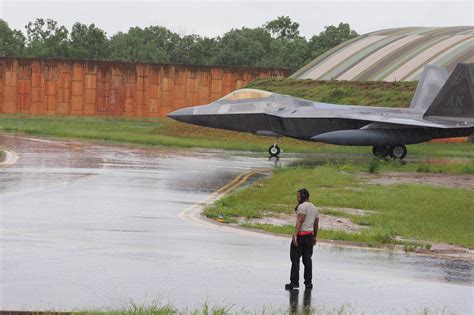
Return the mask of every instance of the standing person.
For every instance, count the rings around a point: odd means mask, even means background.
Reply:
[[[296,224],[290,247],[291,270],[290,277],[290,282],[284,286],[286,290],[299,289],[299,280],[300,258],[302,257],[304,268],[304,280],[305,288],[309,290],[313,288],[312,281],[312,262],[313,246],[316,245],[316,239],[319,223],[319,211],[313,204],[309,202],[309,191],[303,188],[297,192],[297,198],[298,204],[295,209],[296,215]]]

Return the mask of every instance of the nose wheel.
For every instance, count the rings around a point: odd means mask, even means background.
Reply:
[[[281,151],[280,147],[276,144],[274,144],[269,147],[268,152],[271,157],[278,157]]]

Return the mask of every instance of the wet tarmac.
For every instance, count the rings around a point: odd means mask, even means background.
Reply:
[[[201,201],[241,173],[255,169],[275,167],[263,154],[239,154],[219,151],[177,150],[90,144],[72,141],[60,141],[5,135],[0,137],[0,144],[17,152],[20,157],[17,163],[0,171],[0,310],[70,310],[125,306],[132,301],[137,304],[170,303],[181,309],[200,307],[206,302],[212,305],[232,306],[231,310],[290,310],[308,305],[328,310],[337,309],[344,305],[351,311],[371,313],[416,312],[426,308],[466,314],[473,314],[473,262],[378,251],[317,245],[314,256],[314,290],[288,293],[283,287],[289,276],[289,239],[206,225],[183,219],[183,211]],[[277,164],[295,163],[295,158],[288,155]]]

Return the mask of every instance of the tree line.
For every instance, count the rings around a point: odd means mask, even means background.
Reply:
[[[236,65],[262,67],[283,67],[295,71],[318,56],[341,43],[358,35],[347,23],[341,23],[337,26],[326,26],[322,32],[307,39],[300,35],[298,23],[293,21],[287,16],[281,16],[256,28],[232,29],[224,34],[213,38],[197,35],[181,35],[161,26],[133,27],[126,32],[118,32],[110,37],[101,29],[94,24],[87,25],[78,22],[73,25],[71,30],[51,19],[39,18],[27,24],[24,32],[10,28],[7,22],[0,18],[0,57],[24,57],[101,60],[211,65]]]

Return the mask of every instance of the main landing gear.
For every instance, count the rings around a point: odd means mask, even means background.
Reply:
[[[405,157],[407,153],[407,149],[405,145],[397,145],[395,146],[373,146],[372,151],[374,155],[378,158],[385,158],[388,156],[395,160],[403,160]]]
[[[274,157],[278,158],[280,153],[281,153],[281,150],[278,144],[280,142],[280,138],[277,138],[274,144],[269,147],[268,152],[270,156],[270,157]]]

